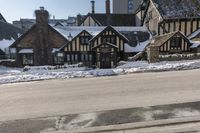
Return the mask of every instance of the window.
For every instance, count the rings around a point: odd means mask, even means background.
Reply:
[[[90,53],[89,57],[89,61],[92,61],[92,55]]]
[[[90,61],[90,59],[91,57],[86,53],[82,53],[81,56],[81,61],[83,62],[86,61],[84,62],[89,61]],[[91,59],[91,60],[92,60],[93,59]]]
[[[54,63],[57,64],[62,64],[64,62],[63,57],[64,59],[63,55],[65,54],[61,53],[57,53],[55,57],[54,55]]]
[[[149,19],[152,19],[153,17],[153,11],[149,11]]]
[[[177,48],[177,49],[181,48],[182,40],[182,38],[180,37],[173,37],[171,40],[171,48]]]
[[[78,56],[79,55],[75,54],[75,61],[78,61]]]
[[[66,61],[70,61],[70,55],[68,53],[66,56]]]
[[[31,54],[24,54],[22,57],[23,61],[23,65],[33,65],[33,55]]]
[[[91,36],[81,36],[80,39],[80,43],[84,45],[87,45],[89,43],[90,37]]]
[[[74,55],[71,55],[71,58],[73,62],[74,60]]]
[[[102,43],[108,42],[114,44],[116,43],[116,39],[115,36],[103,36],[102,39]]]

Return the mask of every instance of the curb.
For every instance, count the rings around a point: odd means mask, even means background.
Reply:
[[[43,133],[94,133],[109,132],[118,131],[131,130],[145,128],[156,127],[163,126],[167,126],[181,124],[193,123],[197,123],[200,122],[200,116],[198,117],[194,116],[196,117],[190,117],[178,118],[162,120],[149,121],[133,123],[124,124],[116,125],[105,126],[93,127],[84,128],[78,129],[68,130],[64,130],[49,132],[40,132]]]

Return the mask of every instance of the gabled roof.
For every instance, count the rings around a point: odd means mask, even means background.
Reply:
[[[36,28],[36,24],[34,24],[31,28],[18,38],[10,47],[10,48],[14,48],[18,46],[17,45],[25,36],[31,32]],[[66,37],[64,36],[50,25],[47,26],[55,32],[58,33],[61,37],[67,41],[68,41]]]
[[[128,42],[129,40],[122,34],[113,27],[112,26],[108,26],[97,35],[90,40],[90,42],[96,39],[97,38],[103,33],[108,30],[110,30],[116,34],[120,37],[122,37],[120,38]]]
[[[105,14],[101,13],[97,13],[93,14],[89,13],[85,19],[84,18],[83,23],[87,18],[89,16],[93,18],[96,23],[100,26],[108,26],[108,22],[109,20],[109,25],[116,26],[135,26],[135,14],[110,14],[108,15],[104,13]]]
[[[152,1],[162,17],[164,18],[162,19],[179,18],[200,18],[200,0],[152,0]]]
[[[0,12],[0,21],[7,22],[6,20]]]
[[[177,32],[173,32],[159,36],[156,36],[152,41],[151,45],[149,46],[161,46],[166,42],[172,38],[174,36],[178,34],[179,34],[185,39],[189,42],[190,42],[186,36],[182,33],[179,31],[175,31]]]
[[[126,42],[129,44],[131,49],[134,49],[131,51],[142,51],[143,46],[141,45],[145,45],[146,47],[146,43],[150,43],[147,41],[150,40],[152,37],[150,33],[146,27],[126,27],[128,26],[122,27],[114,27],[110,26],[112,30],[114,28],[115,33],[116,33],[124,38],[126,38]],[[95,38],[95,37],[100,35],[100,33],[107,29],[106,27],[102,26],[57,26],[59,27],[54,27],[58,32],[67,38],[71,34],[74,39],[77,35],[78,35],[83,31],[85,30],[86,31],[90,34]],[[140,44],[138,47],[138,43]]]
[[[71,41],[64,45],[58,50],[60,50],[64,49],[66,46],[71,44],[73,40],[74,40],[78,37],[83,33],[85,33],[89,34],[90,37],[92,37],[92,36],[88,31],[84,30],[82,31],[74,37],[73,38]]]

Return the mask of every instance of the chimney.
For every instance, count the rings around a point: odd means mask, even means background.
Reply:
[[[106,0],[106,14],[110,14],[110,0]]]
[[[92,14],[96,13],[95,12],[95,1],[93,0],[91,1],[92,9]]]
[[[41,8],[35,11],[36,19],[36,26],[37,32],[35,40],[35,44],[33,48],[34,50],[34,59],[35,65],[51,65],[53,60],[52,57],[52,47],[49,42],[49,27],[48,23],[49,19],[49,15],[48,11],[43,8],[45,7],[39,7]]]
[[[106,0],[106,15],[107,21],[107,25],[108,27],[111,23],[111,19],[110,10],[110,0]]]
[[[44,7],[40,7],[40,9],[35,11],[36,19],[36,24],[48,24],[49,15],[48,11],[45,10]]]

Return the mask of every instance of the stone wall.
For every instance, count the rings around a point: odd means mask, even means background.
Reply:
[[[159,47],[155,47],[151,46],[147,48],[147,58],[150,63],[157,62],[159,62]]]

